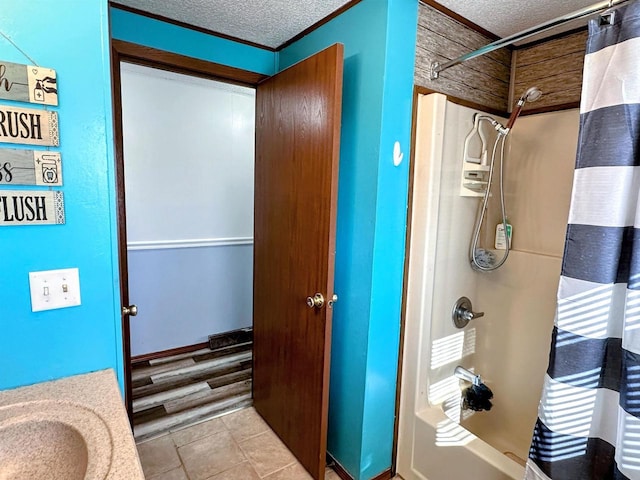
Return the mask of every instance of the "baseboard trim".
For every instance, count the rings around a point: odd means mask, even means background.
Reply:
[[[336,473],[342,480],[354,480],[354,478],[342,467],[328,451],[327,453],[327,463]]]
[[[211,335],[209,337],[209,341],[201,343],[179,347],[162,351],[153,352],[136,356],[131,358],[131,364],[134,365],[158,359],[186,353],[190,353],[199,350],[209,348],[213,350],[224,347],[252,341],[253,337],[252,327]]]
[[[162,351],[154,352],[137,356],[131,358],[131,364],[133,365],[144,362],[148,361],[180,354],[193,352],[202,349],[210,347],[208,342],[201,343],[175,348]]]
[[[355,480],[344,468],[331,454],[327,452],[327,460],[328,466],[330,466],[342,480]],[[390,480],[392,477],[391,469],[389,468],[376,476],[371,478],[370,480]]]
[[[391,469],[387,469],[372,479],[373,480],[388,480],[392,479],[392,476]]]

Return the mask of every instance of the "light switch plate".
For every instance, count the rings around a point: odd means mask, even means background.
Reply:
[[[29,273],[32,310],[33,312],[77,306],[81,304],[79,277],[79,272],[78,268],[71,268],[67,269],[33,272]]]

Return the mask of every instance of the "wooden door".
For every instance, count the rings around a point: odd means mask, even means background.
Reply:
[[[314,478],[323,480],[325,467],[332,309],[327,302],[333,294],[335,249],[335,233],[343,60],[343,45],[337,44],[266,80],[257,89],[256,112],[255,224],[254,229],[254,406]],[[307,297],[313,297],[318,292],[326,298],[323,307],[307,306]]]

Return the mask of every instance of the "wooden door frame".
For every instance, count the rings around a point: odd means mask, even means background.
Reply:
[[[129,305],[128,290],[128,272],[124,164],[121,83],[120,63],[126,62],[172,72],[251,87],[255,87],[269,76],[207,61],[123,41],[111,39],[111,66],[113,106],[115,167],[118,237],[118,252],[121,307]],[[123,365],[125,392],[125,404],[131,425],[133,426],[130,332],[130,320],[128,315],[121,315],[122,329]]]

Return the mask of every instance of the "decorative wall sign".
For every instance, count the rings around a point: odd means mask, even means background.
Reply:
[[[0,226],[31,225],[56,224],[65,224],[64,199],[62,191],[50,191],[30,190],[24,191],[0,190]]]
[[[61,154],[57,152],[25,150],[9,149],[0,149],[0,185],[33,185],[62,186],[62,181]]]
[[[0,61],[0,99],[19,101],[49,105],[58,105],[57,85],[56,72],[52,69]]]
[[[34,109],[27,109],[10,107],[6,105],[0,105],[0,143],[27,144],[36,145],[55,146],[59,146],[58,116],[56,112]]]

